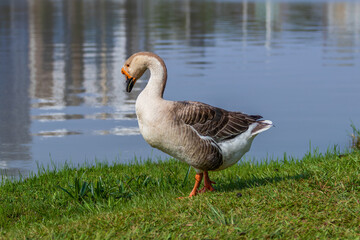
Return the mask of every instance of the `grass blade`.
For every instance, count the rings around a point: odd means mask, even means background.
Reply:
[[[189,166],[188,170],[185,176],[183,181],[182,186],[183,188],[186,184],[189,176],[189,174],[191,170],[191,166]]]

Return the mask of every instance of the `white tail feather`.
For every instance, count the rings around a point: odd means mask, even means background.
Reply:
[[[268,120],[263,120],[256,122],[259,124],[253,129],[252,134],[252,136],[254,136],[258,134],[267,130],[273,126],[273,125],[272,121]]]

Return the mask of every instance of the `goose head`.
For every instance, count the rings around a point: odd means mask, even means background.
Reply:
[[[137,53],[128,58],[125,63],[121,70],[121,73],[125,75],[126,79],[126,91],[130,93],[132,89],[137,80],[142,76],[147,69],[148,67],[148,62],[145,55],[141,53]]]

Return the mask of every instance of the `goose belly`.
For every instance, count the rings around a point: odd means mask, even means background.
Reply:
[[[145,127],[140,127],[140,131],[143,137],[148,144],[152,147],[156,148],[165,153],[179,160],[187,163],[190,164],[191,162],[186,154],[187,152],[184,146],[177,141],[173,141],[173,139],[168,137],[173,135],[173,131],[169,130],[164,134],[160,129],[156,130],[155,128],[150,129]]]
[[[208,169],[213,170],[217,169],[221,165],[222,161],[220,150],[213,149],[218,147],[213,145],[208,140],[200,138],[190,127],[184,126],[178,126],[175,122],[169,121],[159,121],[158,127],[152,126],[153,127],[148,126],[146,122],[139,120],[140,131],[145,140],[153,147],[158,149],[181,161],[185,162],[197,169],[206,170]]]
[[[174,157],[178,157],[174,154],[180,151],[176,146],[179,144],[175,144],[172,140],[174,135],[172,129],[167,126],[166,122],[162,121],[162,119],[158,119],[155,121],[146,121],[146,119],[138,118],[139,129],[141,134],[145,140],[149,145],[162,151]]]

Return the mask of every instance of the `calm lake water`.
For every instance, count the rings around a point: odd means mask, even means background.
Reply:
[[[351,121],[360,129],[360,3],[353,1],[202,1],[179,0],[169,1],[121,0],[115,1],[1,0],[0,5],[0,169],[8,175],[26,174],[37,169],[37,165],[61,165],[67,161],[74,164],[91,163],[97,161],[126,162],[134,158],[166,158],[165,154],[148,146],[139,133],[134,107],[135,99],[146,83],[146,76],[138,82],[131,94],[125,93],[125,80],[121,73],[121,66],[128,56],[138,51],[152,51],[164,58],[168,68],[168,82],[164,97],[173,100],[196,100],[227,109],[262,115],[275,123],[276,127],[257,137],[248,156],[260,161],[268,157],[273,158],[282,157],[285,152],[296,157],[302,157],[309,149],[310,144],[324,151],[335,144],[344,149],[350,145]]]

